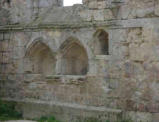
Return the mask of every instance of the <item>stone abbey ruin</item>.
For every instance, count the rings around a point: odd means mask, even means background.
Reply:
[[[83,4],[78,4],[68,7],[63,7],[63,0],[1,0],[0,3],[0,99],[5,101],[16,102],[17,109],[23,113],[24,118],[34,118],[49,115],[53,115],[58,119],[64,122],[76,122],[80,120],[82,122],[86,119],[93,118],[100,121],[108,120],[115,122],[121,118],[129,118],[136,122],[159,122],[159,0],[83,0]]]

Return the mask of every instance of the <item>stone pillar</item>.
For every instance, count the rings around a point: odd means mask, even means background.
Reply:
[[[23,69],[24,67],[24,72],[27,73],[32,73],[32,63],[28,57],[24,59],[24,66]]]
[[[88,71],[87,75],[89,76],[93,76],[97,74],[97,65],[95,60],[93,59],[89,59],[88,63],[89,61]]]
[[[56,75],[61,75],[61,74],[62,70],[61,72],[62,68],[61,66],[62,64],[62,58],[61,54],[57,54],[56,59],[56,65],[55,69]]]

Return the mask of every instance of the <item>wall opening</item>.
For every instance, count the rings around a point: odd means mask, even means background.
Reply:
[[[82,0],[64,0],[63,5],[66,6],[73,6],[75,4],[82,4]]]
[[[55,72],[55,62],[56,64],[55,58],[52,53],[49,47],[45,45],[45,44],[41,42],[38,42],[34,44],[30,49],[28,55],[28,60],[29,60],[28,64],[30,68],[29,69],[30,71],[28,72],[35,74],[51,75],[53,75]]]
[[[11,4],[11,0],[2,0],[2,4],[5,5],[7,5],[9,8]]]
[[[7,0],[7,3],[10,4],[11,0]]]
[[[62,63],[61,61],[62,65],[61,69],[62,71],[62,75],[86,75],[88,70],[88,59],[87,54],[84,48],[79,44],[75,42],[72,43],[66,46],[62,54]]]
[[[95,55],[109,55],[109,34],[105,31],[101,29],[101,30],[96,31],[96,33],[94,35],[94,49]]]

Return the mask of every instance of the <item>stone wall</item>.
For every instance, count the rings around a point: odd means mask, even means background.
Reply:
[[[74,117],[92,117],[95,110],[101,117],[108,115],[102,115],[101,110],[111,114],[112,118],[119,115],[126,118],[130,117],[136,122],[142,121],[157,122],[158,120],[157,116],[159,112],[158,96],[159,86],[158,82],[159,76],[159,56],[158,47],[159,35],[158,0],[147,0],[143,1],[137,0],[117,1],[107,0],[103,1],[87,0],[83,1],[84,5],[75,5],[71,7],[62,7],[58,4],[49,4],[46,2],[35,15],[34,10],[29,7],[29,2],[23,1],[19,4],[19,0],[14,0],[11,5],[1,8],[11,12],[10,17],[5,17],[10,20],[10,25],[6,21],[0,27],[0,96],[5,100],[11,100],[16,101],[20,104],[19,106],[23,112],[25,117],[37,117],[45,114],[49,111],[59,117],[59,114],[69,121],[75,121]],[[35,107],[31,114],[27,114],[28,108],[32,108],[34,104],[38,105],[51,106],[57,108],[53,111],[49,110],[43,113],[41,107]],[[74,108],[69,111],[64,108]],[[59,110],[65,111],[60,113]],[[76,116],[73,112],[77,112]]]

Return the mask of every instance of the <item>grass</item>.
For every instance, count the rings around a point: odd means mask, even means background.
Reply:
[[[37,119],[37,122],[58,122],[60,121],[56,120],[54,116],[52,116],[46,117],[44,116],[39,119]]]

